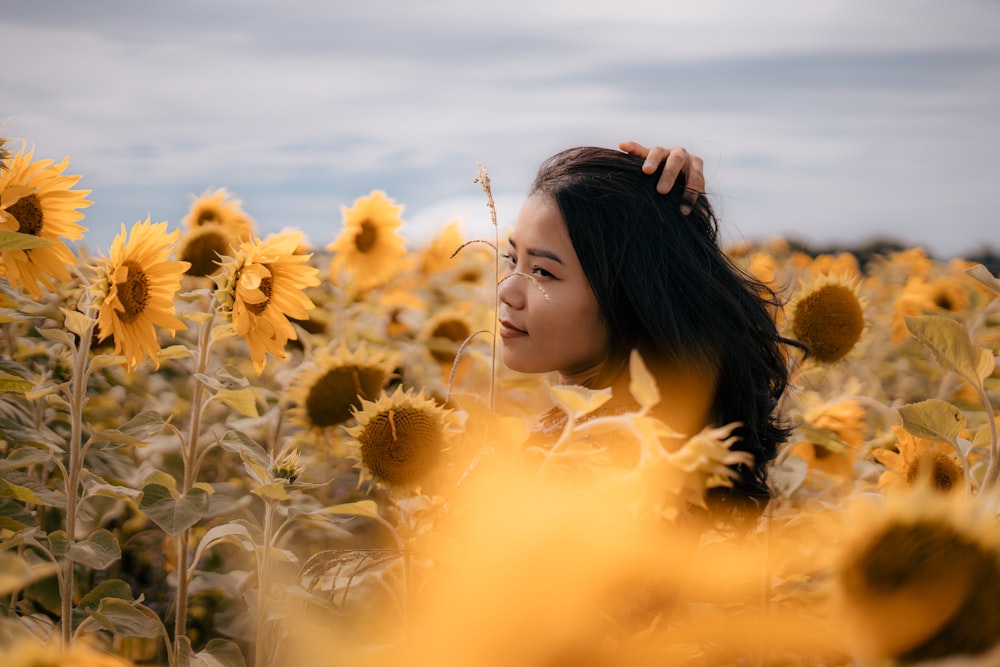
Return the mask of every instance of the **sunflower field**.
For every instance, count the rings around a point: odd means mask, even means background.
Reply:
[[[660,395],[640,357],[630,360],[635,412],[587,419],[610,395],[508,370],[497,360],[495,308],[501,238],[486,169],[479,170],[488,238],[464,238],[457,222],[444,222],[434,241],[412,248],[400,233],[404,207],[378,190],[343,208],[340,231],[316,248],[298,231],[258,237],[255,220],[225,188],[203,192],[177,224],[146,219],[123,226],[105,255],[88,251],[83,220],[89,201],[67,165],[0,145],[0,663],[6,667],[53,665],[208,667],[319,665],[483,666],[806,665],[1000,665],[1000,446],[996,407],[1000,398],[1000,281],[980,262],[935,260],[919,247],[872,254],[801,252],[781,239],[726,248],[734,262],[784,296],[774,315],[781,332],[811,350],[789,352],[790,387],[779,408],[795,429],[770,467],[773,499],[756,525],[740,532],[689,520],[711,487],[728,484],[744,454],[730,449],[732,423],[675,439],[649,414]],[[532,425],[554,405],[570,416],[554,447],[531,447]]]

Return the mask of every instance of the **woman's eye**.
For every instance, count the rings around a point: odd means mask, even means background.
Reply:
[[[543,277],[550,278],[555,277],[551,273],[544,269],[537,266],[533,268],[533,273]]]
[[[512,265],[516,264],[515,258],[511,253],[506,253],[501,255],[501,259],[506,263]]]

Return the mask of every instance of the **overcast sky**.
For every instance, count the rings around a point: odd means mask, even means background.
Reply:
[[[1000,2],[993,0],[605,0],[458,2],[451,0],[127,1],[7,0],[3,12],[4,62],[0,114],[5,134],[34,145],[37,157],[69,158],[95,204],[87,210],[87,247],[104,253],[118,228],[148,216],[178,225],[195,195],[210,187],[226,187],[242,200],[262,235],[288,226],[302,228],[317,247],[334,239],[341,226],[341,207],[377,188],[405,206],[403,234],[416,243],[458,216],[467,237],[491,235],[483,194],[474,182],[477,161],[485,164],[493,181],[501,224],[512,224],[539,161],[561,148],[583,144],[614,146],[621,140],[684,145],[704,157],[711,195],[728,239],[788,235],[818,243],[856,243],[882,234],[946,257],[1000,246],[997,200],[1000,166]]]

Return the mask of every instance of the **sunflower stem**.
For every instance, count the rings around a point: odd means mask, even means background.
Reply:
[[[73,640],[72,621],[73,601],[75,586],[73,561],[68,555],[68,551],[75,541],[76,522],[79,500],[78,493],[82,469],[83,447],[82,439],[84,407],[86,403],[87,380],[89,376],[89,352],[96,322],[95,318],[88,318],[89,322],[73,351],[73,368],[69,399],[70,413],[70,436],[68,462],[65,480],[66,508],[65,527],[67,542],[67,554],[63,556],[62,567],[63,571],[60,579],[61,619],[60,625],[63,650],[70,649]],[[91,310],[86,305],[85,310]]]
[[[205,384],[194,376],[194,384],[191,415],[187,440],[182,443],[182,459],[183,467],[182,494],[188,494],[196,482],[199,464],[198,448],[202,410],[205,393]],[[174,652],[179,655],[181,637],[186,636],[187,626],[187,607],[191,575],[190,572],[189,551],[191,528],[183,530],[177,541],[177,593],[174,635]],[[195,376],[202,374],[207,370],[215,312],[214,297],[209,307],[210,319],[200,324]]]
[[[274,518],[275,502],[265,498],[265,509],[262,544],[258,564],[258,587],[256,617],[256,632],[255,667],[265,667],[268,663],[266,657],[270,648],[266,636],[266,617],[265,608],[267,601],[270,584],[270,566],[272,546],[274,535]]]

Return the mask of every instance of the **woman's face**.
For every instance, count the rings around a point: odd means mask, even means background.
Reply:
[[[580,384],[598,374],[607,354],[609,334],[595,297],[571,242],[565,223],[557,206],[544,196],[532,195],[525,202],[508,243],[507,270],[499,288],[499,315],[504,363],[513,370],[530,373],[559,372],[564,383]]]

